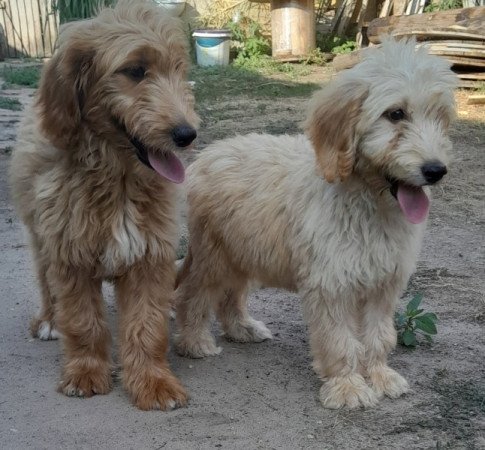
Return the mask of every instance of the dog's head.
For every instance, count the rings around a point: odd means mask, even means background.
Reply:
[[[80,139],[88,140],[94,136],[113,145],[105,146],[138,155],[138,160],[173,182],[182,182],[184,175],[183,167],[173,151],[190,145],[196,135],[196,130],[199,120],[193,109],[194,101],[190,87],[187,83],[188,57],[187,39],[178,19],[170,17],[152,2],[121,0],[114,9],[104,9],[93,19],[66,24],[60,33],[58,50],[45,69],[40,84],[38,100],[42,129],[56,146],[71,151],[78,149]],[[81,159],[89,155],[78,155]]]
[[[397,41],[387,38],[380,48],[369,48],[362,62],[341,74],[314,96],[304,126],[315,148],[319,168],[328,182],[344,181],[353,173],[374,181],[380,188],[388,186],[407,218],[415,224],[425,219],[429,201],[421,186],[437,183],[446,173],[451,144],[446,132],[454,115],[454,102],[453,89],[457,83],[457,78],[450,69],[450,64],[441,58],[428,55],[423,49],[415,50],[416,41]]]

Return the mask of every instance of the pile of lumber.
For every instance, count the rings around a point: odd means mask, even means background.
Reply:
[[[382,17],[371,21],[366,31],[366,37],[370,45],[378,45],[383,35],[391,35],[397,37],[409,37],[414,36],[418,42],[417,45],[426,47],[430,53],[444,57],[452,63],[454,69],[462,80],[464,86],[470,86],[478,81],[485,82],[485,6],[419,14]],[[359,61],[361,49],[350,54],[338,56],[334,59],[333,64],[337,71],[351,67]]]

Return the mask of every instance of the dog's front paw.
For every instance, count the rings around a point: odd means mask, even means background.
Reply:
[[[362,406],[367,407],[375,406],[378,402],[378,398],[376,394],[366,383],[364,378],[359,374],[353,374],[343,377],[333,377],[328,379],[323,385],[320,390],[320,401],[324,407],[332,409],[338,409],[344,407],[354,409]]]
[[[409,385],[405,378],[388,366],[381,366],[381,367],[368,370],[372,388],[380,399],[382,396],[386,395],[391,398],[397,398],[409,391]]]
[[[69,365],[65,368],[58,387],[58,391],[70,397],[90,397],[96,394],[106,394],[110,392],[112,388],[112,380],[110,371],[110,367],[108,363],[101,363],[97,369],[89,369],[77,368]]]
[[[186,391],[179,381],[171,372],[168,368],[152,371],[156,374],[143,373],[135,376],[131,381],[129,380],[125,383],[135,405],[142,410],[171,410],[178,407],[184,407],[187,403],[188,397]]]
[[[217,346],[213,336],[209,332],[205,332],[198,336],[184,335],[175,335],[175,347],[178,354],[182,356],[194,358],[202,358],[208,356],[214,356],[220,354],[223,348]]]
[[[271,331],[267,328],[263,322],[255,320],[251,318],[243,323],[235,323],[225,329],[224,336],[229,340],[242,343],[253,342],[262,342],[273,338]]]
[[[38,318],[33,318],[30,324],[30,330],[33,337],[37,337],[41,340],[58,340],[61,336],[60,332],[56,329],[53,322],[46,320],[42,320]]]

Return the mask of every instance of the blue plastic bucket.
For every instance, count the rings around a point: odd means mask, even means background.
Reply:
[[[220,30],[195,30],[192,35],[195,39],[196,54],[197,64],[201,66],[228,65],[229,62],[231,31],[229,30],[222,29]]]

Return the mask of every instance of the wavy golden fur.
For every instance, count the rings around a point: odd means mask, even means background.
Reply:
[[[186,393],[167,364],[169,301],[172,295],[175,273],[174,261],[177,236],[177,186],[152,170],[147,155],[175,160],[173,152],[189,144],[194,137],[198,119],[193,110],[193,97],[186,81],[188,62],[187,40],[180,23],[151,2],[120,1],[114,9],[103,9],[95,19],[67,24],[60,33],[58,51],[44,68],[35,104],[22,122],[10,170],[11,192],[18,211],[29,232],[42,296],[42,306],[39,316],[31,322],[32,333],[42,339],[53,339],[62,334],[65,359],[59,390],[69,396],[90,396],[111,391],[110,333],[107,326],[101,288],[103,279],[113,281],[119,312],[119,342],[124,384],[136,406],[142,409],[169,408],[186,403]]]
[[[408,390],[407,381],[387,365],[387,356],[396,343],[393,314],[396,303],[414,269],[424,230],[429,200],[428,185],[437,182],[446,172],[451,146],[446,131],[454,113],[453,89],[457,80],[446,61],[415,50],[415,42],[397,42],[389,40],[379,49],[370,49],[361,63],[337,77],[313,97],[304,126],[307,136],[276,136],[252,134],[216,142],[204,150],[189,169],[188,195],[190,244],[188,256],[179,274],[177,292],[177,348],[180,354],[196,357],[219,354],[220,350],[210,332],[209,321],[211,308],[215,310],[227,338],[241,342],[257,342],[271,338],[271,331],[249,315],[246,304],[248,289],[252,282],[293,290],[301,294],[303,313],[308,324],[315,371],[325,381],[319,393],[322,404],[330,408],[372,406],[384,395],[396,398]]]

